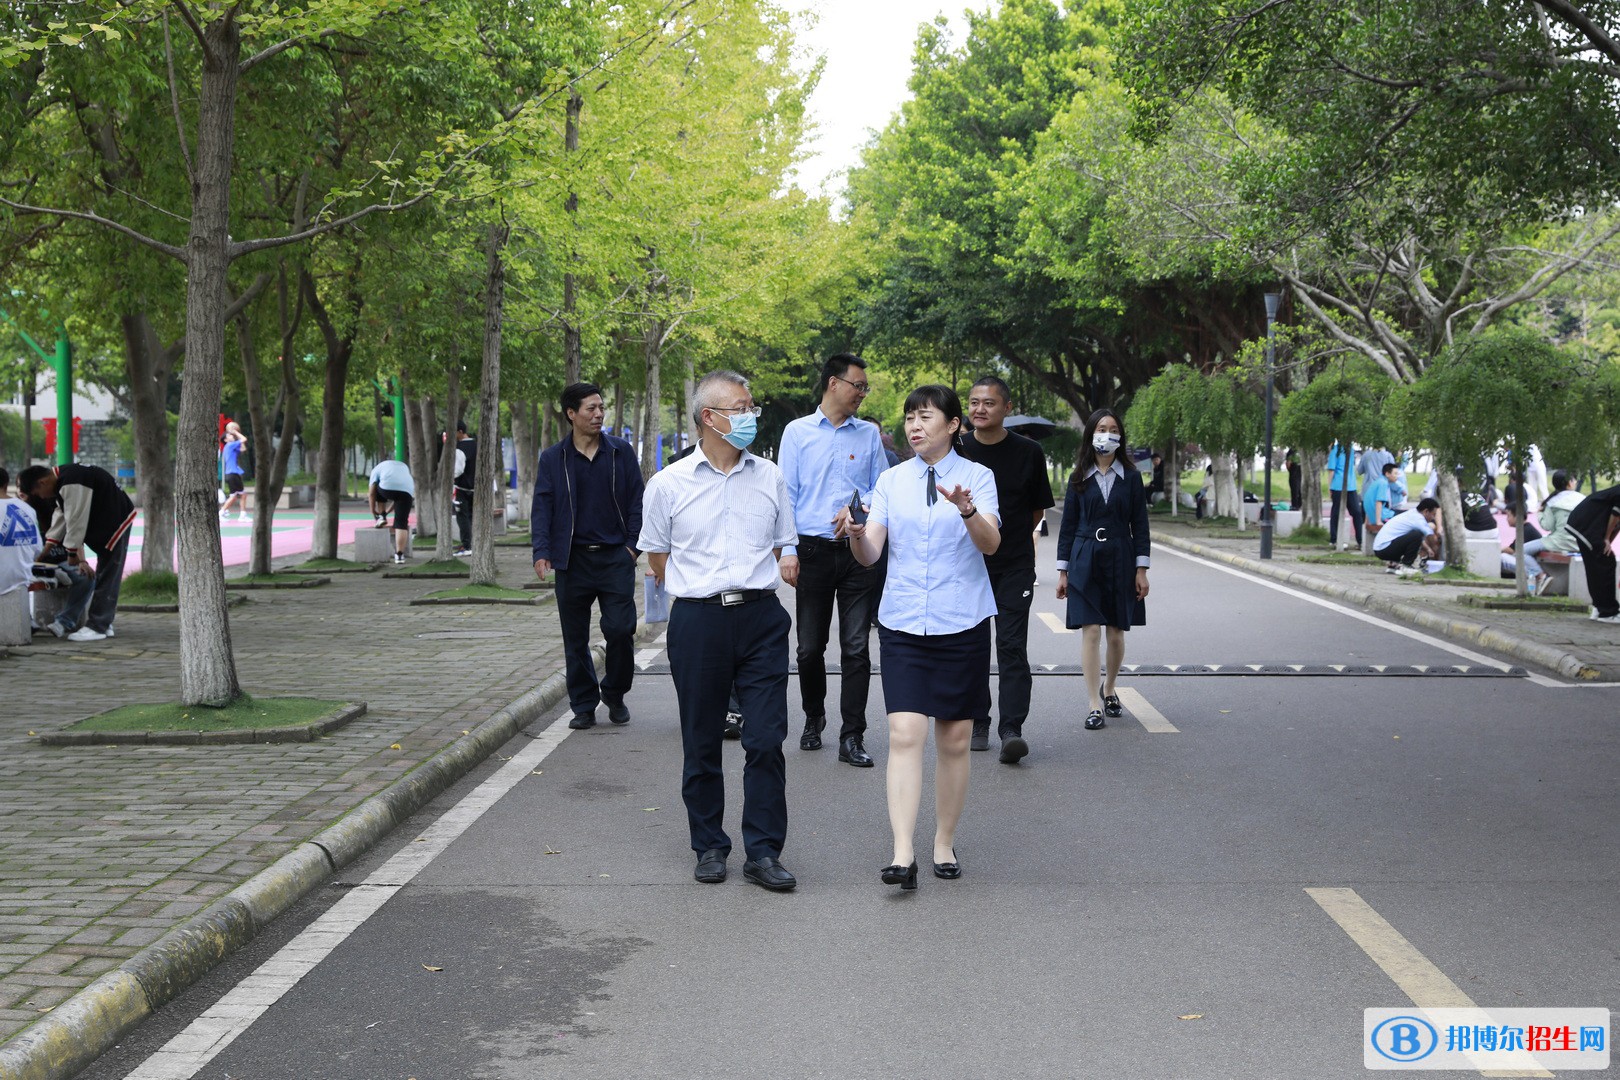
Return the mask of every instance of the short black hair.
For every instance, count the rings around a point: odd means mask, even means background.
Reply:
[[[465,420],[457,420],[455,431],[461,434],[466,434],[468,430]]]
[[[0,467],[0,497],[4,497],[5,493],[9,486],[10,478],[9,472],[3,467]]]
[[[1381,471],[1386,474],[1393,470],[1398,471],[1400,467],[1399,463],[1393,460],[1383,465]]]
[[[989,386],[994,388],[1001,394],[1004,404],[1011,402],[1010,388],[1004,380],[995,375],[984,375],[975,381],[971,387],[975,389],[981,386]]]
[[[586,382],[579,382],[567,386],[561,395],[560,406],[566,421],[569,412],[579,410],[585,400],[592,396],[602,396],[602,389],[594,384]]]
[[[841,379],[846,376],[850,367],[855,366],[861,368],[864,374],[867,367],[866,361],[858,355],[850,353],[838,353],[827,358],[821,370],[820,391],[825,392],[831,379],[836,377]]]
[[[953,419],[957,421],[960,430],[964,424],[963,412],[959,396],[953,388],[940,384],[927,384],[918,387],[910,392],[905,400],[902,413],[907,415],[926,407],[931,407],[942,413],[948,421]]]
[[[1441,507],[1436,499],[1431,497],[1425,497],[1418,503],[1416,508],[1420,513],[1432,510],[1437,510]]]
[[[17,480],[19,491],[25,496],[31,493],[38,481],[48,475],[51,470],[46,466],[35,465],[24,468],[19,475]]]
[[[1554,492],[1565,490],[1571,486],[1571,478],[1568,472],[1562,469],[1557,469],[1551,475],[1551,481]]]

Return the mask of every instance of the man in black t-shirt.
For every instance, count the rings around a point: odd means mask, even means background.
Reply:
[[[19,491],[31,501],[37,499],[54,504],[55,512],[45,538],[66,548],[68,564],[81,572],[89,572],[82,551],[85,547],[96,554],[94,587],[82,625],[66,637],[75,642],[96,641],[115,636],[113,626],[129,543],[129,533],[137,513],[131,500],[108,471],[95,466],[68,464],[55,467],[33,466],[23,470],[18,479]]]
[[[459,537],[459,547],[452,553],[459,556],[471,554],[472,530],[472,514],[476,469],[477,441],[468,435],[465,422],[458,422],[456,426],[456,449],[464,455],[462,469],[453,479],[453,502]]]
[[[1009,387],[1002,379],[986,375],[971,388],[968,413],[974,430],[964,438],[961,455],[992,470],[1000,506],[1001,540],[996,553],[984,557],[997,604],[996,628],[1000,719],[1001,762],[1014,764],[1029,752],[1021,731],[1029,710],[1032,682],[1027,650],[1028,624],[1036,573],[1034,530],[1048,508],[1054,505],[1044,453],[1035,441],[1005,430],[1004,421],[1012,412]],[[989,716],[975,717],[971,743],[973,750],[989,750]]]

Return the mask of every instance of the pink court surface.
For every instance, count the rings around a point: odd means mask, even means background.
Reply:
[[[276,558],[307,552],[312,549],[314,514],[313,510],[290,510],[276,512],[272,525],[272,552]],[[252,521],[239,522],[233,513],[230,519],[221,521],[221,544],[225,566],[244,565],[249,563]],[[372,527],[373,520],[369,514],[362,511],[340,513],[338,541],[339,545],[352,543],[355,531]],[[125,569],[126,574],[141,570],[141,557],[145,531],[142,517],[137,515]]]

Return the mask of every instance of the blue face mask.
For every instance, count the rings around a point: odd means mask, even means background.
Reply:
[[[754,441],[757,431],[757,419],[752,413],[743,412],[735,414],[727,414],[730,425],[730,431],[722,434],[722,438],[731,445],[740,450],[744,450]]]

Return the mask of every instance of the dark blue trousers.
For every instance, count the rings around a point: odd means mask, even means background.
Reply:
[[[636,582],[635,559],[625,547],[616,546],[593,552],[576,545],[570,553],[568,570],[556,570],[555,593],[565,651],[566,677],[571,709],[575,714],[593,714],[600,699],[616,704],[632,686],[634,670],[634,640],[637,621],[634,594]],[[600,627],[606,643],[606,670],[599,684],[590,652],[590,621],[593,602],[601,607]]]
[[[745,755],[742,827],[744,849],[749,860],[780,856],[786,836],[785,761],[782,745],[787,733],[788,636],[791,620],[779,600],[772,597],[732,606],[677,600],[672,605],[667,647],[679,708],[684,754],[682,793],[688,816],[692,849],[700,853],[714,848],[729,853],[732,843],[723,826],[725,799],[722,748],[729,693],[734,684],[745,720],[741,741]]]

